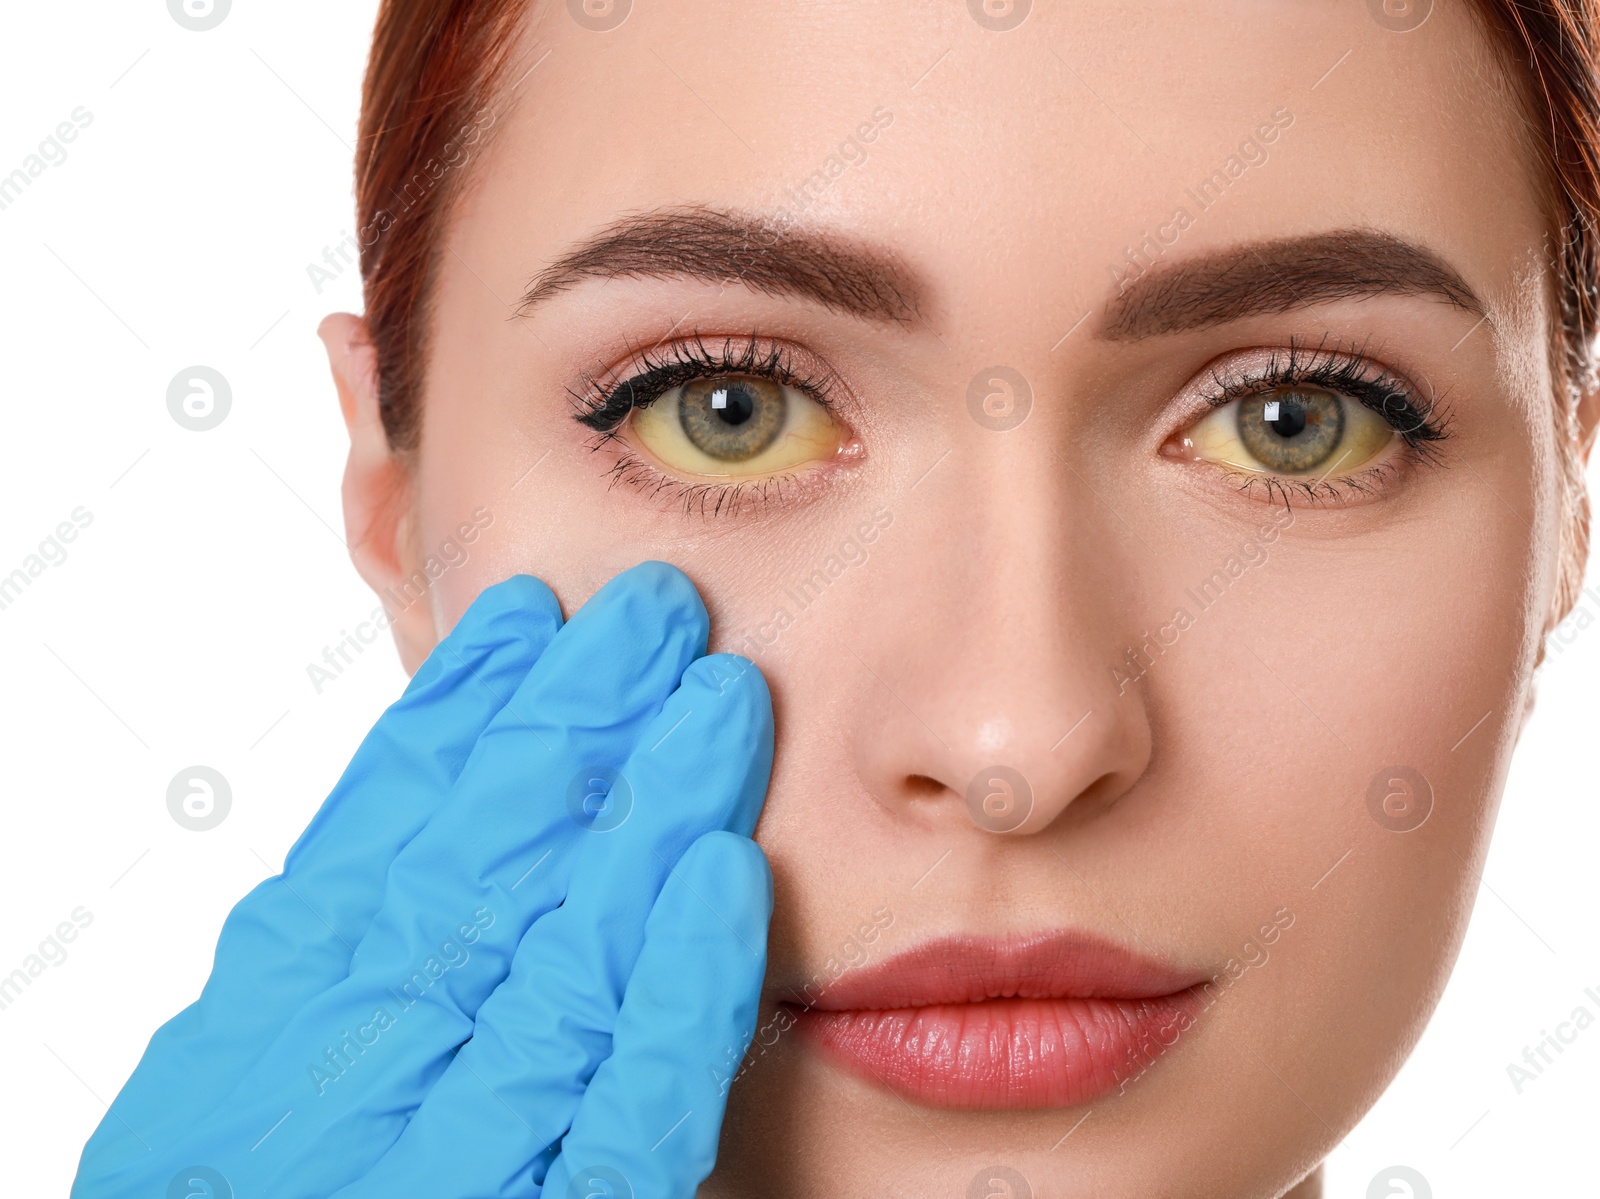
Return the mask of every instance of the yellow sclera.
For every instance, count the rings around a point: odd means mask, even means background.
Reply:
[[[707,478],[754,477],[777,474],[833,456],[839,449],[843,431],[824,406],[795,388],[755,376],[728,375],[704,378],[676,387],[633,413],[630,419],[634,438],[671,473]]]
[[[1287,477],[1338,478],[1363,468],[1397,436],[1392,425],[1371,409],[1343,396],[1317,388],[1282,388],[1232,401],[1201,419],[1184,436],[1184,445],[1195,458],[1236,469]]]

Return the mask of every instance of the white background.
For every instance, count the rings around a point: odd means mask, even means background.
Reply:
[[[345,435],[314,328],[324,312],[361,307],[353,266],[317,293],[305,269],[352,229],[351,152],[373,2],[239,1],[222,25],[201,34],[180,28],[159,0],[10,5],[0,25],[0,175],[10,174],[79,105],[94,115],[67,152],[0,215],[0,344],[4,347],[0,576],[11,572],[79,505],[94,516],[68,553],[0,614],[4,717],[5,828],[0,838],[0,975],[9,974],[78,906],[94,921],[0,1018],[0,1150],[7,1194],[65,1195],[82,1144],[135,1064],[151,1031],[198,994],[226,910],[280,863],[367,728],[405,682],[390,647],[380,642],[317,695],[305,670],[375,605],[347,561],[337,495]],[[1505,1067],[1581,1002],[1600,1016],[1600,948],[1594,930],[1600,811],[1594,754],[1600,723],[1600,632],[1587,630],[1543,668],[1539,709],[1522,740],[1465,950],[1431,1028],[1391,1089],[1329,1162],[1330,1195],[1359,1199],[1380,1167],[1403,1162],[1423,1172],[1437,1197],[1593,1194],[1594,1130],[1600,1126],[1600,1025],[1588,1031],[1518,1096]],[[165,807],[168,781],[197,762],[219,769],[233,786],[233,810],[217,829],[199,834],[177,826]],[[219,428],[196,434],[167,413],[168,382],[195,363],[219,369],[232,386],[232,409]]]

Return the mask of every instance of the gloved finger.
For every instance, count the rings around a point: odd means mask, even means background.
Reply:
[[[446,798],[483,730],[512,694],[561,625],[560,607],[548,586],[521,574],[486,588],[420,667],[400,698],[376,721],[322,807],[287,856],[283,873],[261,883],[234,907],[220,933],[212,974],[198,1000],[155,1032],[139,1065],[85,1149],[85,1161],[98,1165],[168,1143],[216,1106],[302,1004],[348,974],[351,955],[380,904],[390,863]]]
[[[684,574],[662,563],[645,563],[614,578],[568,621],[480,737],[448,801],[393,861],[382,905],[359,946],[347,978],[309,1001],[276,1038],[271,1048],[197,1132],[197,1142],[214,1147],[212,1162],[235,1186],[280,1197],[326,1195],[365,1173],[386,1151],[470,1030],[479,1004],[505,979],[515,948],[532,921],[561,902],[572,863],[572,844],[584,832],[568,813],[568,793],[596,767],[618,767],[693,660],[705,652],[706,609]]]
[[[402,1192],[488,1196],[528,1194],[549,1158],[542,1151],[565,1132],[598,1065],[610,1052],[618,1010],[644,941],[646,924],[674,862],[713,830],[729,828],[747,835],[755,825],[770,773],[773,737],[770,696],[759,671],[746,659],[720,655],[697,660],[622,769],[608,799],[612,809],[581,838],[565,902],[536,922],[519,945],[509,978],[480,1006],[472,1032],[385,1158],[361,1181],[340,1192],[341,1199],[376,1199]]]
[[[772,906],[771,874],[764,856],[754,842],[730,833],[713,833],[700,839],[677,865],[649,918],[645,943],[617,1019],[613,1052],[598,1068],[540,1192],[551,1199],[596,1195],[658,1199],[691,1199],[713,1167],[726,1103],[727,1083],[748,1048],[755,1026],[766,957],[766,937]]]

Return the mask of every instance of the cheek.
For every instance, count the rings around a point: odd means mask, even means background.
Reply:
[[[583,468],[594,465],[586,455],[547,455],[492,431],[510,415],[491,406],[461,404],[456,422],[429,421],[424,436],[425,449],[419,468],[416,547],[424,555],[450,537],[460,542],[459,528],[479,514],[477,540],[463,545],[465,560],[443,572],[433,583],[435,631],[442,638],[484,589],[516,574],[531,574],[551,588],[568,618],[608,579],[643,560],[666,556],[637,537],[638,522],[628,523]]]
[[[808,606],[840,577],[862,570],[869,557],[846,561],[839,532],[831,530],[811,538],[789,532],[765,538],[716,517],[685,514],[673,508],[655,512],[631,489],[607,489],[604,462],[586,453],[556,452],[530,470],[539,457],[490,432],[474,412],[464,410],[458,423],[427,426],[419,475],[416,545],[423,556],[451,537],[460,543],[459,526],[477,511],[489,517],[474,542],[461,544],[466,559],[446,569],[432,584],[435,632],[442,638],[484,589],[519,572],[532,575],[552,588],[568,618],[608,580],[645,560],[664,560],[682,569],[695,584],[711,618],[710,652],[740,652],[772,670],[767,679],[776,692],[787,663],[822,626],[816,611],[838,605],[833,598],[808,612]]]
[[[1481,485],[1437,489],[1452,511],[1418,512],[1413,520],[1389,521],[1354,552],[1332,538],[1311,539],[1309,521],[1282,541],[1264,565],[1187,631],[1175,672],[1150,675],[1168,753],[1181,764],[1193,802],[1172,807],[1169,834],[1184,842],[1195,894],[1205,894],[1219,954],[1233,951],[1261,909],[1287,905],[1296,920],[1244,984],[1257,999],[1221,1013],[1217,1032],[1231,1042],[1269,1043],[1318,1066],[1315,1084],[1331,1111],[1353,1111],[1375,1099],[1430,1016],[1460,946],[1523,705],[1529,652],[1547,582],[1535,565],[1542,551],[1514,507],[1536,512],[1526,467]]]

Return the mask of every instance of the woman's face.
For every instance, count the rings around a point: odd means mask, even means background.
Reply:
[[[777,892],[763,1025],[732,1095],[712,1195],[1026,1194],[1037,1196],[1279,1195],[1325,1155],[1387,1084],[1432,1010],[1460,943],[1553,589],[1559,533],[1544,210],[1503,78],[1464,5],[1443,5],[1417,30],[1386,28],[1382,5],[1050,4],[1015,22],[997,7],[662,1],[603,32],[550,4],[528,33],[438,260],[417,455],[395,576],[453,561],[397,628],[411,666],[489,583],[519,571],[547,580],[570,613],[617,570],[661,558],[689,573],[712,612],[712,647],[750,655],[772,684],[779,748],[758,839],[773,863]],[[378,512],[373,425],[358,420],[349,496],[357,523]],[[1010,994],[1014,1003],[939,1009],[932,1002]],[[464,562],[454,549],[462,523],[480,526]],[[797,1019],[785,997],[834,1013]]]

